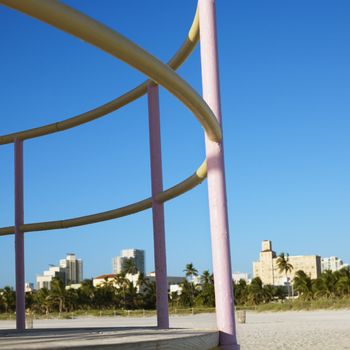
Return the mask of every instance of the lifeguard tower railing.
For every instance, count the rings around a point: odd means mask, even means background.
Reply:
[[[217,324],[220,335],[220,344],[225,348],[238,349],[235,327],[226,196],[221,119],[216,29],[215,0],[199,0],[197,9],[194,19],[184,43],[167,64],[162,62],[120,34],[97,21],[64,4],[54,0],[0,0],[0,3],[29,15],[73,35],[123,61],[146,75],[150,79],[130,91],[94,109],[65,120],[35,128],[0,136],[0,145],[14,143],[15,171],[15,226],[0,228],[0,235],[15,234],[16,294],[16,326],[19,331],[25,330],[24,253],[24,233],[28,232],[69,228],[114,219],[152,208],[153,218],[157,305],[157,324],[159,328],[169,328],[164,212],[163,203],[184,193],[198,185],[208,176],[208,183],[213,266],[215,285]],[[23,146],[25,140],[69,129],[102,117],[124,106],[148,93],[148,103],[152,189],[150,197],[122,207],[99,213],[63,220],[29,223],[24,223],[23,180]],[[163,190],[160,134],[158,86],[162,86],[180,100],[193,114],[205,130],[206,146],[206,159],[192,175],[169,189]],[[175,71],[191,53],[200,39],[203,94],[203,98],[185,81]],[[176,6],[175,2],[168,5]]]

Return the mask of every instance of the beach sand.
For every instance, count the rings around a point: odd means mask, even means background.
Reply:
[[[264,313],[247,313],[247,317],[246,324],[237,324],[237,330],[238,339],[242,350],[279,349],[332,349],[336,350],[346,349],[350,349],[350,310],[342,310],[340,311],[310,311],[288,312]]]
[[[288,312],[273,312],[263,313],[247,312],[246,324],[237,324],[237,337],[242,350],[279,349],[332,349],[337,350],[350,349],[350,310],[340,310],[338,311],[310,311]],[[97,318],[88,317],[69,320],[34,320],[34,328],[61,328],[108,327],[124,327],[143,326],[147,327],[155,325],[155,317],[105,317]],[[174,316],[170,318],[171,327],[178,328],[211,329],[215,328],[215,314],[200,314],[192,316]],[[0,321],[0,329],[13,329],[15,325],[13,321]]]

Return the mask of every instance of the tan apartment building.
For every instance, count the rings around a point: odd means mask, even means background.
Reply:
[[[286,275],[284,272],[280,272],[277,263],[278,258],[272,248],[272,242],[268,240],[264,240],[262,243],[262,249],[259,255],[259,261],[253,263],[253,277],[260,277],[263,283],[263,284],[280,285],[284,285],[288,281],[292,281],[297,271],[302,270],[313,279],[318,278],[321,273],[321,257],[316,255],[304,256],[289,256],[289,262],[293,267],[292,271]]]

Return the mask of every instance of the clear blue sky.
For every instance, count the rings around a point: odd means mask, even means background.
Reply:
[[[261,240],[271,239],[275,250],[295,255],[308,254],[335,255],[350,263],[350,167],[349,163],[350,95],[349,1],[331,1],[230,1],[218,0],[217,5],[222,101],[233,270],[251,272],[252,261],[258,258]],[[25,221],[29,222],[67,218],[115,208],[149,196],[150,190],[147,107],[145,98],[94,122],[64,132],[25,142]],[[129,90],[144,79],[141,74],[88,44],[17,12],[0,6],[1,57],[0,63],[1,134],[60,120],[93,108]],[[50,263],[55,264],[69,251],[84,259],[85,278],[111,272],[111,259],[123,249],[131,247],[146,249],[146,271],[153,271],[153,253],[151,211],[146,211],[126,218],[67,230],[29,233],[25,237],[26,263],[26,281],[33,281]],[[165,61],[172,56],[185,37],[196,7],[195,1],[76,1],[65,2],[115,29]],[[206,181],[201,186],[165,205],[168,265],[169,274],[181,274],[185,264],[191,262],[201,271],[211,268],[211,258]],[[192,173],[204,156],[203,131],[192,115],[173,97],[161,89],[162,139],[165,187],[170,186]],[[0,226],[13,225],[13,145],[0,146]],[[14,283],[14,236],[0,237],[0,287]],[[201,90],[199,48],[178,72],[197,89]],[[185,131],[178,127],[185,122]]]

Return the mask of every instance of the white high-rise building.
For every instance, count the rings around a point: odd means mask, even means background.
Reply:
[[[232,275],[232,279],[236,285],[237,284],[238,284],[240,280],[244,280],[246,283],[250,283],[250,281],[248,273],[242,272],[233,272]]]
[[[74,253],[68,253],[65,259],[60,260],[59,266],[50,265],[49,270],[43,272],[43,275],[37,276],[36,281],[36,285],[37,289],[46,288],[51,290],[51,283],[53,278],[60,278],[65,285],[76,284],[82,282],[83,278],[83,263],[82,259],[77,259]]]
[[[142,273],[145,274],[145,252],[144,250],[136,249],[123,249],[121,252],[121,256],[114,257],[112,260],[112,269],[114,274],[116,274],[121,273],[123,269],[123,265],[126,260],[130,258],[134,260],[137,270]]]
[[[117,256],[112,259],[112,268],[113,274],[117,274],[121,272],[123,269],[123,265],[127,258],[122,256]]]
[[[25,290],[26,294],[28,292],[33,292],[34,290],[34,283],[28,282],[26,282],[25,285]]]
[[[61,259],[60,262],[60,267],[65,271],[65,275],[64,280],[65,285],[72,284],[74,284],[82,282],[83,278],[83,263],[82,259],[77,259],[75,254],[73,253],[68,253],[65,259]]]
[[[348,266],[350,266],[348,264],[344,264],[342,260],[341,260],[337,257],[334,256],[332,257],[321,258],[321,270],[322,272],[327,270],[336,271]]]
[[[36,277],[36,287],[37,289],[46,288],[50,290],[51,288],[51,284],[52,280],[54,277],[59,278],[63,281],[64,281],[64,271],[61,267],[57,266],[51,265],[48,270],[44,271],[42,275]]]

